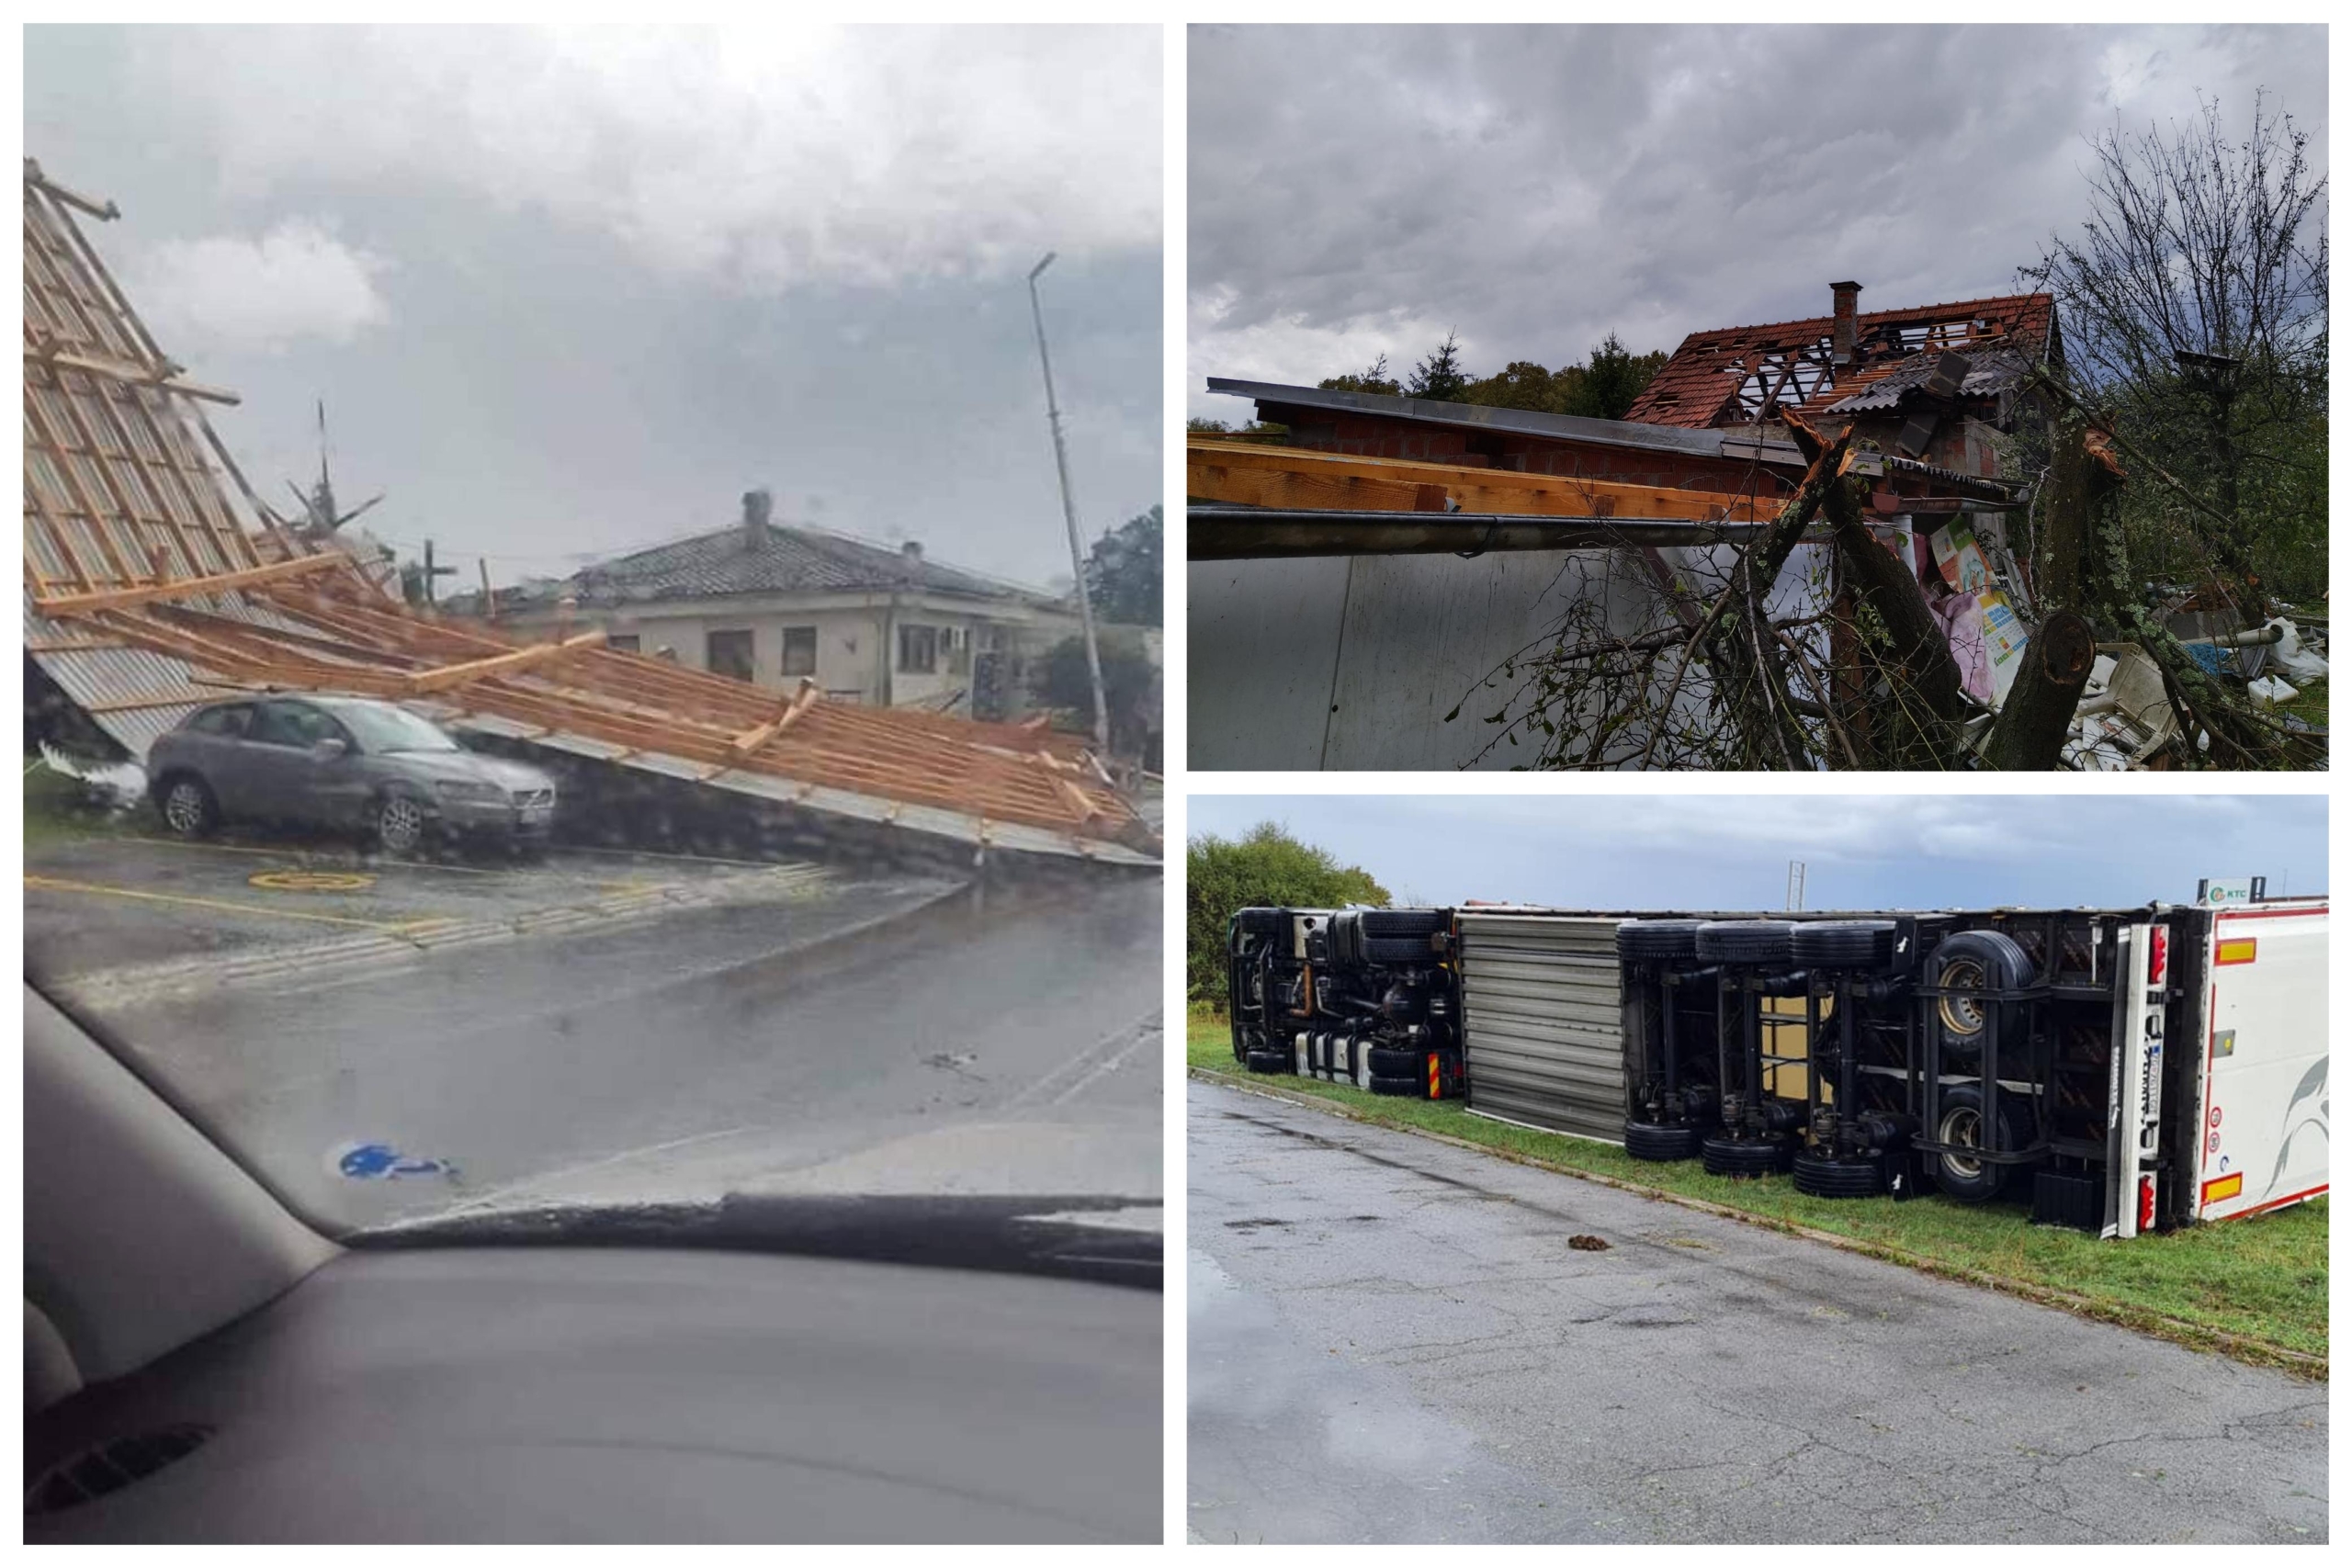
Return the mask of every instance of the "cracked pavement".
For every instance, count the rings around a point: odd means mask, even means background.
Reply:
[[[2326,1387],[1699,1212],[1229,1089],[1188,1083],[1189,1537],[1195,1541],[2316,1542],[2327,1540]],[[1568,1245],[1585,1232],[1610,1243],[1599,1252]]]

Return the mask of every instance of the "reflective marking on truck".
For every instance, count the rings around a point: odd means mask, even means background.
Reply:
[[[2255,938],[2243,938],[2221,942],[2216,944],[2214,962],[2216,965],[2250,964],[2256,961],[2257,942]]]
[[[2204,1181],[2200,1192],[2201,1204],[2208,1205],[2238,1196],[2243,1190],[2244,1179],[2242,1172]]]
[[[1440,1057],[1437,1052],[1427,1053],[1427,1073],[1429,1088],[1429,1099],[1435,1100],[1441,1098],[1440,1086]]]

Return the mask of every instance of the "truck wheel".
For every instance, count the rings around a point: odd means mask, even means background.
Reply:
[[[159,809],[166,826],[176,836],[187,839],[209,837],[220,825],[217,803],[208,785],[193,773],[181,773],[171,778],[159,795]]]
[[[1792,938],[1792,957],[1798,966],[1810,969],[1880,969],[1892,962],[1895,922],[1889,920],[1825,920],[1796,923]]]
[[[1362,931],[1366,937],[1427,937],[1446,930],[1447,919],[1442,911],[1430,910],[1364,908],[1359,911]]]
[[[1799,1191],[1811,1196],[1827,1199],[1866,1198],[1878,1195],[1884,1188],[1879,1162],[1866,1159],[1840,1159],[1827,1156],[1807,1153],[1797,1156],[1792,1164],[1793,1184]]]
[[[1781,1138],[1760,1139],[1720,1136],[1705,1139],[1701,1145],[1702,1164],[1708,1174],[1736,1179],[1753,1179],[1788,1171],[1794,1161],[1794,1145]]]
[[[2016,942],[1998,931],[1973,931],[1954,934],[1939,944],[1928,968],[1936,988],[2018,989],[2032,983],[2032,964]],[[2016,1002],[1994,1002],[1972,996],[1949,996],[1936,998],[1936,1030],[1946,1066],[1962,1070],[1978,1066],[1986,1036],[1996,1022],[2002,1039],[2013,1046],[2024,1044],[2025,1008]]]
[[[1252,1051],[1248,1054],[1245,1065],[1250,1072],[1263,1074],[1291,1074],[1295,1068],[1292,1060],[1285,1053]]]
[[[1941,1153],[1935,1155],[1931,1168],[1939,1187],[1954,1199],[1968,1202],[1984,1202],[1998,1197],[2027,1170],[2023,1165],[1998,1165],[1965,1155]],[[1941,1089],[1934,1142],[1976,1147],[1989,1145],[1981,1085],[1955,1084]],[[2013,1151],[2024,1146],[2032,1134],[2022,1104],[2012,1096],[1996,1096],[1996,1114],[2000,1117],[2004,1146]]]
[[[1410,1077],[1418,1079],[1423,1074],[1424,1055],[1420,1051],[1374,1047],[1367,1052],[1367,1063],[1371,1075],[1377,1077]]]
[[[1358,943],[1362,962],[1373,964],[1397,965],[1431,965],[1439,959],[1430,935],[1409,936],[1376,936],[1367,933],[1360,933]]]
[[[1687,1124],[1655,1124],[1628,1121],[1624,1125],[1624,1145],[1629,1156],[1638,1159],[1663,1162],[1685,1160],[1700,1154],[1701,1136],[1699,1128]]]
[[[1700,925],[1695,937],[1697,956],[1703,962],[1780,968],[1790,964],[1792,922],[1770,920],[1707,921]]]
[[[1625,961],[1674,964],[1692,962],[1697,956],[1696,934],[1702,922],[1695,920],[1629,920],[1617,927],[1616,940],[1619,957]]]
[[[1392,1077],[1374,1075],[1369,1078],[1370,1091],[1375,1095],[1419,1098],[1425,1097],[1427,1092],[1425,1082],[1418,1077]]]

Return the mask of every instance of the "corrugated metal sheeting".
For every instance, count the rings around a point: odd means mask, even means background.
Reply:
[[[1459,916],[1468,1106],[1472,1112],[1611,1142],[1622,1142],[1626,1113],[1620,976],[1614,917],[1566,917],[1463,911]]]

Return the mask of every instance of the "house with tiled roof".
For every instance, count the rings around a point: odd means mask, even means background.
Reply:
[[[784,690],[812,678],[829,700],[927,708],[985,719],[1020,718],[1028,708],[1028,666],[1080,628],[1076,606],[1064,596],[931,560],[913,540],[893,548],[824,529],[775,523],[766,491],[746,493],[738,523],[596,563],[564,580],[547,580],[448,602],[451,613],[492,617],[503,630],[551,634],[602,629],[609,645]]]
[[[1697,430],[1753,428],[1778,434],[1781,410],[1792,411],[1833,435],[1850,425],[1887,450],[1962,472],[1988,476],[1998,471],[1989,435],[2014,426],[2020,391],[2033,365],[2064,358],[2051,295],[2035,293],[1867,312],[1859,310],[1860,283],[1834,282],[1829,316],[1689,333],[1628,412],[1627,422]]]

